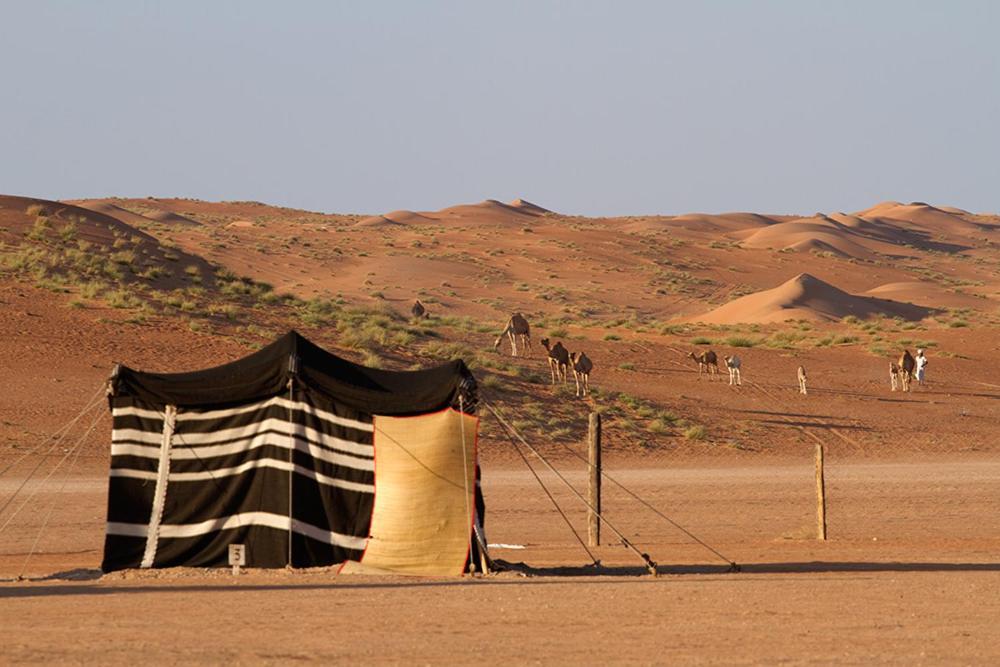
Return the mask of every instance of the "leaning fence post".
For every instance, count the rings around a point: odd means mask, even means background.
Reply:
[[[601,510],[601,419],[600,414],[591,412],[589,416],[588,439],[589,486],[588,501],[589,505],[588,512],[588,536],[589,546],[595,547],[600,545],[600,521],[599,514]]]
[[[824,469],[824,448],[822,444],[817,444],[815,457],[816,475],[817,528],[817,540],[827,540],[826,506]]]

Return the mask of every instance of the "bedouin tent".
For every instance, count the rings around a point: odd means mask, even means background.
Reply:
[[[487,563],[482,525],[485,508],[479,487],[477,457],[477,386],[471,373],[460,359],[432,369],[398,372],[360,366],[331,354],[293,331],[243,359],[205,370],[172,374],[148,373],[117,365],[109,389],[113,423],[106,537],[102,570],[182,566],[216,567],[228,565],[229,545],[244,544],[247,567],[313,567],[347,563],[351,569],[419,574],[458,574]]]

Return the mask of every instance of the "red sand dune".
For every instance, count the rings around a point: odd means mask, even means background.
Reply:
[[[870,297],[852,295],[809,274],[803,273],[775,288],[741,297],[703,315],[690,318],[691,321],[719,324],[754,323],[775,323],[790,320],[833,321],[851,315],[864,319],[875,316],[888,316],[914,320],[923,318],[931,312],[923,307]]]
[[[67,244],[72,244],[81,241],[91,244],[89,254],[111,256],[116,252],[132,251],[135,257],[128,260],[131,269],[124,272],[123,282],[138,280],[135,273],[157,267],[160,271],[159,276],[149,283],[166,289],[185,284],[184,271],[189,267],[196,267],[202,283],[208,285],[214,281],[214,268],[199,255],[185,252],[179,249],[168,250],[152,235],[105,212],[115,210],[108,207],[85,208],[64,202],[0,195],[0,240],[19,246],[47,247],[47,241],[30,237],[26,233],[31,230],[39,213],[47,217],[54,234],[71,222],[76,228]]]
[[[715,214],[694,213],[670,217],[667,221],[669,225],[692,231],[703,232],[725,233],[765,227],[776,223],[779,219],[754,213],[738,212]]]
[[[982,227],[974,222],[965,218],[965,213],[957,214],[920,202],[914,202],[910,204],[903,204],[893,201],[887,201],[856,213],[858,216],[871,219],[876,218],[884,220],[903,221],[920,228],[934,235],[947,234],[967,235],[981,233]]]
[[[884,299],[914,304],[920,304],[935,308],[956,308],[961,307],[982,308],[986,303],[983,298],[948,289],[938,284],[922,281],[900,281],[880,285],[865,292],[864,294]]]
[[[399,225],[420,225],[435,224],[437,221],[433,214],[419,213],[408,210],[397,210],[382,215],[372,216],[363,219],[354,225],[358,227],[375,227]]]
[[[522,199],[516,199],[509,204],[491,199],[475,204],[462,204],[445,208],[435,212],[417,212],[406,210],[399,210],[384,214],[365,218],[356,223],[356,227],[389,227],[399,225],[439,224],[445,222],[461,220],[463,222],[479,222],[496,224],[517,223],[552,212],[547,209]]]
[[[882,243],[863,237],[847,227],[825,216],[788,221],[761,228],[744,236],[741,245],[748,248],[783,250],[828,250],[842,256],[857,259],[870,259],[874,257],[874,247]]]

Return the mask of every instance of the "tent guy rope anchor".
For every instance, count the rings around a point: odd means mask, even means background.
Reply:
[[[648,554],[641,551],[611,522],[593,507],[590,502],[577,491],[554,466],[533,447],[527,441],[490,403],[483,399],[483,404],[494,416],[505,430],[512,434],[541,461],[552,473],[556,475],[579,500],[590,509],[615,533],[623,544],[637,555],[644,563],[649,573],[654,576],[658,575],[657,565]]]

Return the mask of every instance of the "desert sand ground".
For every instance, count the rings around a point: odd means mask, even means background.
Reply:
[[[995,629],[1000,572],[998,414],[996,218],[943,207],[889,202],[864,211],[810,216],[741,214],[592,219],[560,215],[521,201],[369,216],[317,214],[245,202],[212,203],[183,200],[94,200],[68,205],[8,197],[0,200],[0,358],[4,359],[5,389],[0,394],[0,471],[0,503],[7,503],[38,462],[38,472],[0,516],[0,620],[0,661],[72,662],[285,661],[307,659],[407,662],[694,662],[739,664],[793,662],[993,664],[1000,656]],[[488,534],[495,557],[520,566],[488,577],[449,580],[336,576],[332,571],[166,571],[99,574],[110,420],[100,398],[101,384],[116,361],[146,370],[183,371],[236,359],[291,327],[351,359],[401,369],[459,355],[471,363],[487,397],[580,489],[585,484],[579,459],[588,411],[604,413],[606,470],[743,570],[728,574],[725,561],[606,482],[606,517],[660,565],[654,579],[605,526],[596,569],[495,424],[484,417],[481,428]],[[537,340],[545,334],[594,359],[593,396],[577,400],[571,387],[551,387]],[[927,384],[908,393],[888,391],[888,359],[919,344],[932,358]],[[524,311],[533,325],[534,353],[518,360],[492,350],[493,339],[511,312]],[[743,357],[743,386],[699,376],[686,353],[708,349]],[[815,541],[813,454],[817,443],[826,447],[830,540]],[[550,474],[538,471],[578,531],[585,529],[582,509]],[[50,436],[96,397],[95,405],[66,440],[54,446]],[[419,296],[432,314],[423,322],[406,322],[410,302]],[[797,394],[795,370],[801,364],[809,371],[809,395]]]

